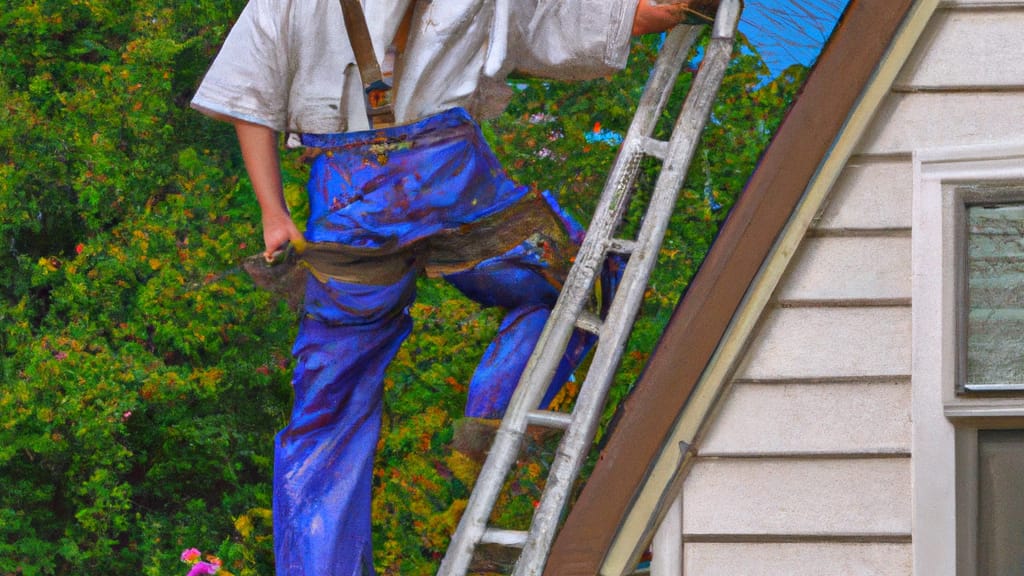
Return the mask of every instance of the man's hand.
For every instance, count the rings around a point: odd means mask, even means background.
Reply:
[[[713,20],[720,0],[680,0],[676,2],[655,4],[655,0],[640,0],[634,18],[632,31],[633,35],[662,32],[684,21],[701,22],[709,22]]]
[[[304,238],[295,225],[288,212],[279,211],[269,214],[264,210],[262,221],[265,250],[263,255],[265,260],[271,261],[277,253],[290,243],[300,247],[304,242]]]

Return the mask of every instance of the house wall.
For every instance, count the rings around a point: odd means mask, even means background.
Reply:
[[[912,445],[912,235],[913,153],[919,149],[1021,140],[1024,110],[1024,1],[960,0],[942,3],[837,182],[790,264],[732,382],[728,397],[698,448],[698,457],[684,484],[680,505],[684,575],[906,575],[914,573]]]

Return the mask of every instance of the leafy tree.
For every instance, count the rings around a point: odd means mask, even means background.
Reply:
[[[224,574],[272,574],[269,507],[273,436],[288,418],[295,315],[254,285],[238,268],[241,258],[259,250],[258,210],[229,126],[208,120],[187,108],[189,98],[244,1],[202,0],[185,5],[164,0],[9,0],[0,20],[0,270],[0,451],[0,574],[182,574],[181,551],[195,546],[220,557]],[[387,374],[385,420],[375,479],[375,532],[378,566],[384,574],[432,574],[469,493],[479,465],[450,447],[453,420],[458,419],[475,362],[496,329],[501,311],[477,308],[444,284],[423,280],[412,312],[418,329],[402,349]],[[755,51],[736,56],[681,198],[612,400],[623,398],[803,78],[801,68],[770,79]],[[629,69],[608,79],[576,84],[517,78],[518,95],[507,113],[483,127],[514,178],[554,191],[582,222],[587,222],[616,149],[607,139],[625,130],[656,50],[656,37],[637,42]],[[539,494],[542,465],[523,465],[502,502],[501,521],[521,523]],[[301,222],[305,165],[291,153],[284,158],[286,194]],[[649,166],[637,195],[641,198],[656,169]],[[679,93],[685,92],[691,75],[681,75]]]

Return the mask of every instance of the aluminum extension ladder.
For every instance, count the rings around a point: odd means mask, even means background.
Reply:
[[[521,548],[514,576],[538,576],[542,573],[565,505],[594,437],[606,397],[629,336],[674,207],[733,51],[733,39],[742,7],[741,0],[721,0],[703,60],[668,142],[650,138],[680,71],[703,26],[677,26],[666,38],[603,190],[596,212],[562,291],[519,382],[440,568],[437,576],[465,576],[478,543]],[[517,459],[528,424],[564,430],[529,531],[516,531],[491,528],[486,525],[510,470]],[[572,413],[536,410],[555,372],[573,330],[577,327],[598,335],[598,344]],[[636,241],[612,238],[621,222],[644,155],[662,159],[662,169]],[[630,256],[617,291],[603,320],[584,309],[608,252]]]

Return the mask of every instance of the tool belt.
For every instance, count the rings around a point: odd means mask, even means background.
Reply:
[[[286,299],[293,308],[300,308],[309,274],[321,282],[333,280],[349,283],[371,285],[389,285],[399,281],[415,268],[435,277],[466,270],[485,260],[501,255],[526,242],[539,251],[545,264],[543,270],[555,286],[560,287],[577,249],[558,218],[539,194],[530,194],[507,209],[476,222],[442,232],[405,246],[387,245],[371,248],[349,246],[327,242],[308,242],[302,245],[290,245],[269,263],[260,253],[249,257],[243,262],[243,269],[250,275],[257,286],[271,291]]]

